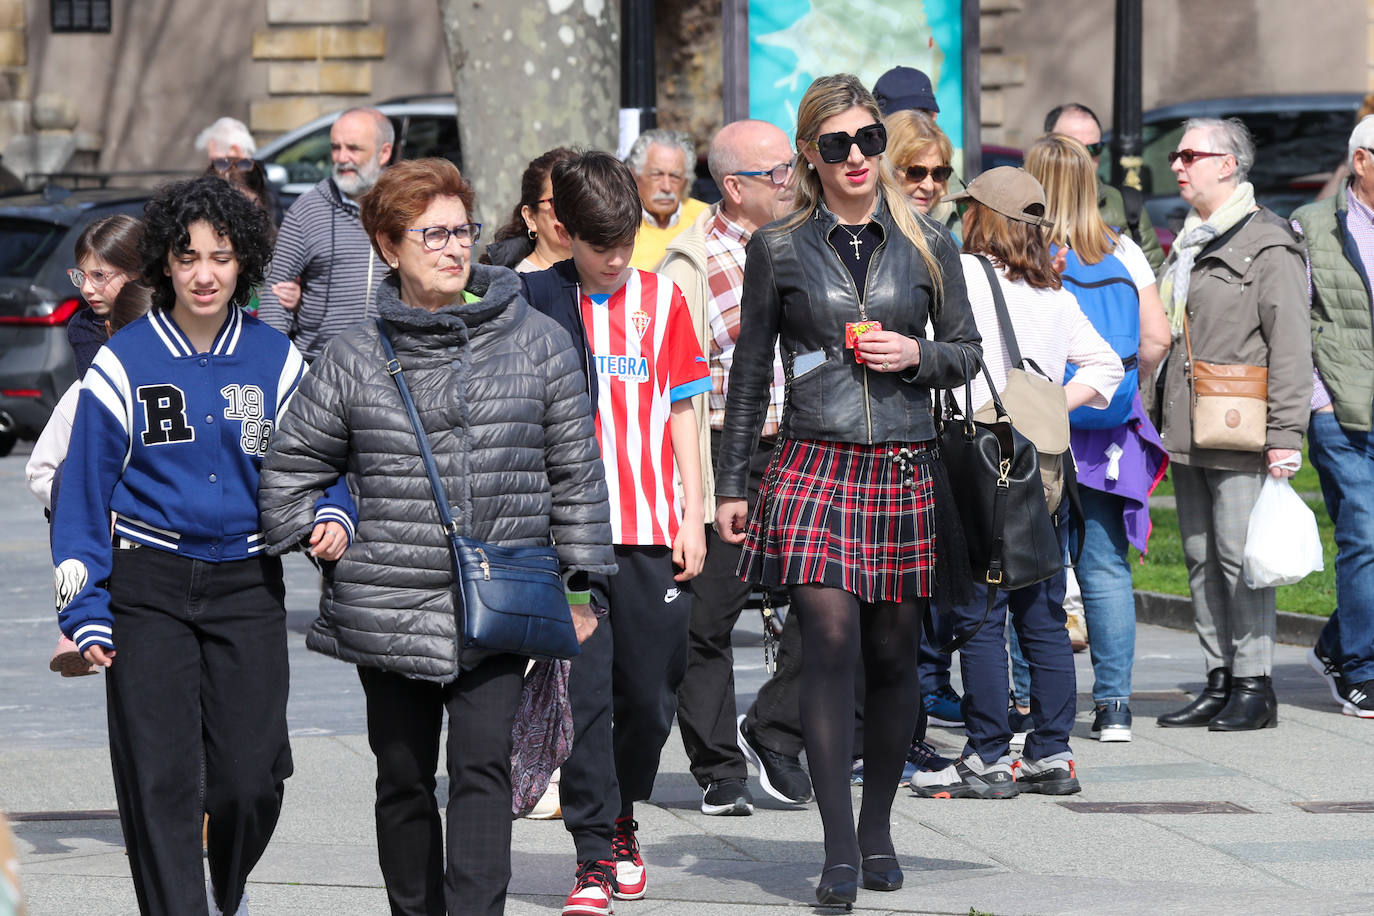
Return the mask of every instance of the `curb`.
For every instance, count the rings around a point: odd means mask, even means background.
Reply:
[[[1137,622],[1184,630],[1194,630],[1194,618],[1191,599],[1183,596],[1136,590],[1135,595]],[[1311,646],[1316,644],[1317,638],[1327,621],[1325,617],[1281,611],[1277,611],[1276,642],[1296,646]]]

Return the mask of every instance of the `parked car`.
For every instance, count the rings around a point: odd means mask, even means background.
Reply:
[[[84,304],[65,273],[74,264],[74,243],[84,228],[97,218],[117,213],[141,215],[149,191],[124,189],[93,189],[73,191],[52,187],[40,193],[10,195],[0,199],[0,456],[9,454],[19,438],[36,439],[59,399],[76,378],[74,357],[66,336],[66,323]]]
[[[1181,227],[1189,207],[1177,194],[1177,183],[1168,165],[1167,154],[1176,148],[1186,120],[1193,117],[1240,118],[1250,130],[1256,144],[1256,160],[1249,177],[1259,203],[1284,216],[1314,198],[1337,165],[1346,158],[1348,139],[1364,96],[1360,92],[1219,98],[1199,100],[1152,109],[1142,115],[1143,159],[1141,186],[1146,198],[1146,208],[1166,248]],[[1110,158],[1104,154],[1100,164],[1103,176],[1109,178]]]
[[[455,98],[451,95],[435,94],[392,99],[375,105],[392,121],[395,133],[392,161],[429,157],[445,158],[462,167]],[[342,110],[315,119],[271,141],[258,150],[257,158],[266,164],[269,180],[278,186],[281,206],[285,209],[298,197],[331,173],[332,163],[330,152],[329,131]]]

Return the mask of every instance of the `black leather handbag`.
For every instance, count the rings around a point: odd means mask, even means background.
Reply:
[[[1054,523],[1046,505],[1036,447],[1014,428],[983,362],[978,362],[991,395],[996,417],[992,422],[973,421],[971,383],[975,374],[964,356],[965,402],[962,413],[952,392],[946,390],[944,416],[938,423],[941,457],[947,471],[967,543],[971,570],[987,587],[987,604],[983,620],[939,650],[946,655],[964,645],[984,623],[995,605],[997,589],[1012,590],[1047,580],[1065,567],[1065,560]]]
[[[449,540],[455,576],[455,603],[463,650],[482,650],[545,658],[568,659],[580,653],[556,551],[552,546],[504,547],[461,535],[452,515],[429,443],[382,318],[377,318],[377,326],[386,360],[386,371],[394,379],[416,437],[441,522]]]

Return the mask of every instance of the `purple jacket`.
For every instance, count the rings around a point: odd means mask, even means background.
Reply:
[[[1132,412],[1126,423],[1110,429],[1071,429],[1071,444],[1079,485],[1120,496],[1124,499],[1123,520],[1128,541],[1144,554],[1152,527],[1148,510],[1148,498],[1164,475],[1169,459],[1156,430],[1144,413],[1138,393],[1132,403]],[[1115,479],[1108,479],[1111,463],[1107,453],[1113,443],[1120,448]]]

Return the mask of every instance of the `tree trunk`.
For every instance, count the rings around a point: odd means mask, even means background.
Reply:
[[[616,150],[620,85],[618,0],[438,0],[453,74],[464,174],[477,189],[477,211],[492,230],[507,220],[519,199],[521,175],[529,161],[556,145]]]

